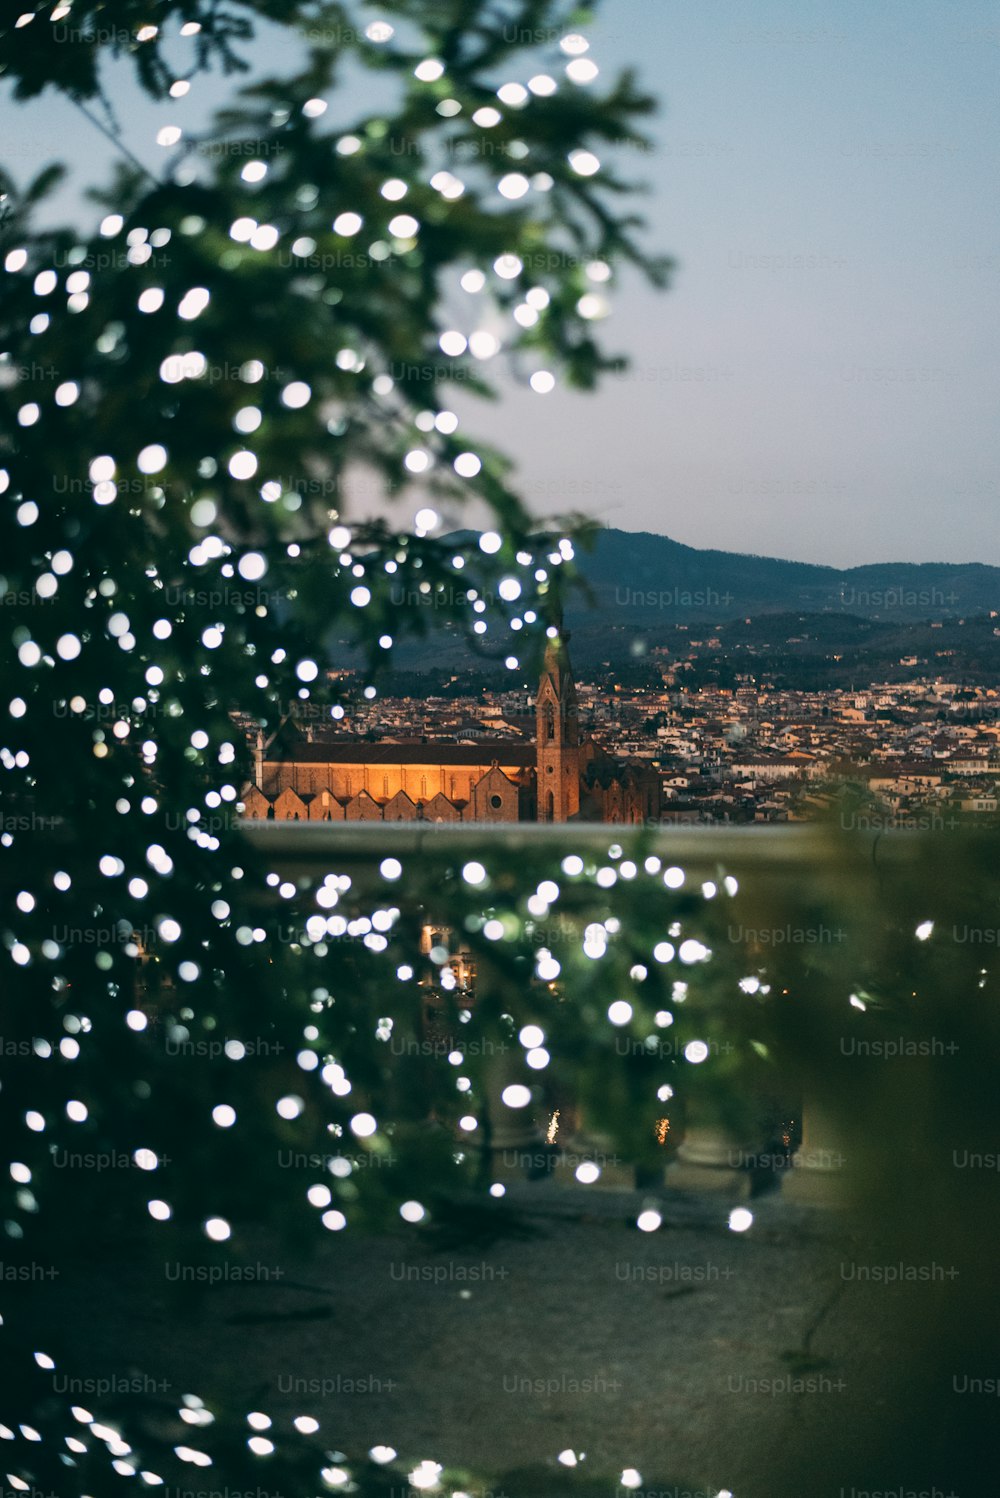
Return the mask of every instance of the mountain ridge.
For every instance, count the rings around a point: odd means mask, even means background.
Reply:
[[[671,611],[673,619],[705,621],[793,611],[853,613],[866,618],[912,620],[943,619],[1000,610],[1000,568],[983,563],[865,563],[848,568],[714,549],[699,549],[649,531],[630,532],[607,527],[594,532],[589,547],[577,549],[578,567],[602,615],[616,622],[634,624],[656,612]],[[569,606],[578,623],[582,624],[589,610],[577,599]]]

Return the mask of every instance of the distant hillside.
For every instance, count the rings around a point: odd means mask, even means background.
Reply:
[[[887,621],[910,621],[964,617],[1000,609],[1000,568],[976,563],[884,563],[843,569],[716,550],[697,550],[662,536],[608,529],[598,533],[592,552],[580,554],[580,567],[592,590],[600,618],[606,623],[639,626],[657,635],[662,624],[699,620],[706,623],[767,613],[834,612]],[[574,607],[572,623],[586,629],[588,608]]]
[[[716,634],[721,641],[715,651],[738,667],[743,651],[760,652],[772,664],[781,656],[797,657],[800,676],[814,657],[816,671],[832,681],[831,661],[842,660],[840,675],[862,678],[866,665],[890,675],[905,657],[916,657],[936,671],[953,669],[978,679],[995,674],[1000,643],[987,616],[1000,608],[1000,567],[971,563],[887,563],[844,569],[716,550],[700,550],[652,533],[608,529],[598,530],[590,550],[577,548],[577,563],[590,597],[575,593],[565,619],[573,634],[573,660],[580,667],[610,662],[621,669],[659,645],[685,656],[700,635],[710,654]],[[396,659],[403,670],[468,669],[476,664],[466,645],[447,629],[426,640],[401,642]],[[353,659],[343,640],[330,640],[331,650],[346,662]],[[980,621],[977,630],[952,632],[965,619]],[[943,626],[952,666],[940,660],[946,642],[936,624]]]

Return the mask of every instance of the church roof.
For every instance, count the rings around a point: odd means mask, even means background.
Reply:
[[[447,744],[431,741],[425,744],[399,744],[375,742],[344,743],[298,742],[279,748],[273,745],[264,757],[266,762],[280,761],[298,763],[346,764],[490,766],[495,759],[499,764],[526,768],[534,767],[536,758],[535,744],[509,740],[484,740],[474,744]]]

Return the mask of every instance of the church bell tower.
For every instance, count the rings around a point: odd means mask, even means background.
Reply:
[[[577,697],[567,650],[569,634],[561,630],[548,641],[536,701],[537,820],[562,822],[578,817],[580,810],[580,765]]]

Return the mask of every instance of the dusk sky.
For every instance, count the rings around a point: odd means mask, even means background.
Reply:
[[[997,390],[1000,379],[1000,212],[996,195],[1000,18],[988,0],[965,0],[946,8],[923,0],[843,0],[839,6],[714,0],[608,0],[603,19],[587,32],[604,73],[631,64],[661,101],[656,154],[632,153],[633,175],[649,180],[650,244],[679,263],[669,293],[626,279],[604,331],[607,344],[632,356],[632,373],[606,382],[596,396],[511,392],[496,409],[459,410],[469,426],[516,456],[522,488],[538,513],[582,509],[626,530],[653,530],[691,544],[843,565],[889,560],[1000,561]],[[112,150],[69,103],[51,93],[14,111],[5,96],[5,156],[22,179],[56,156],[73,165],[73,190],[60,194],[58,217],[90,221],[97,212],[74,193],[105,178]],[[166,155],[152,141],[163,122],[197,128],[234,80],[197,81],[188,100],[156,106],[140,95],[120,63],[108,75],[130,148],[161,172]],[[293,59],[258,44],[254,55],[272,72]],[[360,102],[348,92],[342,102],[345,119]]]

